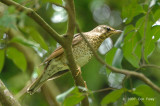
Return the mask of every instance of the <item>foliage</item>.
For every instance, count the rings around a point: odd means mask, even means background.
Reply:
[[[79,92],[78,87],[73,87],[71,88],[67,91],[62,94],[61,94],[57,96],[57,101],[62,102],[64,106],[73,106],[79,103],[80,103],[80,101],[84,99],[84,95],[83,94]]]
[[[100,24],[106,24],[118,29],[124,30],[120,36],[113,36],[112,39],[114,43],[114,46],[105,56],[100,54],[108,64],[121,69],[126,69],[142,73],[150,79],[151,81],[160,86],[159,70],[155,67],[142,67],[145,65],[159,66],[160,64],[159,60],[160,54],[160,17],[159,0],[122,0],[121,2],[118,0],[80,0],[82,1],[75,0],[76,18],[79,25],[83,32],[88,31]],[[49,36],[47,32],[46,32],[23,12],[17,11],[15,7],[11,6],[7,7],[0,2],[0,77],[9,89],[15,95],[22,105],[28,105],[33,106],[40,105],[47,105],[48,98],[38,92],[33,96],[27,94],[23,95],[21,90],[27,85],[29,80],[36,77],[39,73],[33,69],[43,70],[43,67],[38,67],[41,62],[50,54],[51,54],[56,47],[56,41]],[[160,97],[155,91],[135,77],[126,76],[122,74],[110,72],[112,71],[103,67],[94,57],[87,65],[82,68],[82,75],[84,78],[90,91],[87,91],[90,98],[90,104],[94,106],[105,105],[111,105],[116,106],[117,104],[127,106],[143,105],[150,106],[160,105],[159,101]],[[54,3],[61,5],[66,4],[61,0],[41,0],[43,1],[33,0],[30,2],[23,0],[13,0],[23,5],[33,9],[52,27],[59,33],[61,34],[65,33],[67,24],[66,20],[67,15],[65,9],[51,4]],[[69,73],[53,81],[57,84],[51,89],[57,93],[57,101],[61,103],[65,106],[71,106],[79,103],[84,97],[83,93],[79,92],[77,87],[73,87],[73,82],[70,73]],[[112,87],[116,90],[110,91],[107,90],[99,92],[94,90],[105,89],[108,87]],[[54,89],[59,88],[58,92]]]
[[[5,56],[4,53],[5,55],[4,50],[0,50],[1,61],[0,62],[0,72],[2,70],[4,63]]]
[[[113,91],[104,97],[101,102],[102,105],[112,103],[114,102],[121,97],[122,94],[124,93],[125,89],[121,89]]]
[[[7,48],[6,56],[14,62],[17,66],[18,67],[23,71],[27,70],[26,69],[26,63],[27,65],[26,60],[23,54],[14,48],[12,47],[8,47],[10,48]]]

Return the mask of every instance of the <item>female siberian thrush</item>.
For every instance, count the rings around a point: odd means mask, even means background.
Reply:
[[[67,60],[64,53],[64,50],[61,46],[57,48],[44,62],[48,64],[46,66],[44,70],[44,71],[39,78],[35,80],[28,89],[28,91],[31,95],[32,94],[46,82],[47,80],[54,79],[60,76],[69,71],[69,68],[67,64]],[[84,66],[90,60],[93,55],[92,51],[90,49],[87,45],[87,44],[81,36],[80,34],[75,34],[74,37],[72,44],[73,55],[75,60],[76,64],[80,67]],[[92,30],[88,32],[84,32],[83,34],[86,38],[92,47],[96,50],[98,50],[99,47],[104,40],[112,35],[117,33],[121,33],[123,31],[117,30],[116,30],[108,26],[104,25],[100,25],[98,26]]]

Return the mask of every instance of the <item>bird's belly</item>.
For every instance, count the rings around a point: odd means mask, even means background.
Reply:
[[[86,55],[79,57],[76,61],[77,64],[81,67],[88,63],[92,56],[93,55],[89,54],[87,55]]]
[[[82,42],[78,44],[75,46],[74,45],[73,51],[73,55],[77,65],[79,65],[81,67],[88,63],[88,62],[91,58],[93,53],[92,52],[85,42],[86,41],[82,41]]]

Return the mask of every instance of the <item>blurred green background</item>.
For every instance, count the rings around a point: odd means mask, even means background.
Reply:
[[[160,18],[160,0],[85,0],[75,0],[76,19],[82,31],[86,32],[101,24],[108,25],[116,29],[119,29],[125,31],[120,35],[116,35],[112,37],[114,47],[106,54],[107,49],[105,45],[109,43],[104,43],[98,53],[107,63],[115,67],[139,72],[145,75],[158,86],[160,86],[160,65],[160,26],[159,18]],[[65,75],[46,84],[52,90],[48,90],[45,87],[40,91],[33,95],[25,94],[26,86],[28,85],[42,72],[44,67],[39,65],[44,59],[52,53],[57,46],[57,42],[43,29],[23,12],[17,11],[14,6],[7,6],[1,3],[0,4],[0,74],[0,78],[15,97],[15,98],[19,100],[22,106],[46,106],[53,105],[51,96],[47,96],[52,92],[56,96],[68,90],[74,86],[74,82],[70,73],[65,74]],[[159,106],[160,104],[159,100],[160,96],[157,92],[152,89],[143,82],[135,77],[127,76],[113,73],[102,65],[93,57],[89,63],[82,68],[82,75],[90,91],[96,91],[98,92],[91,92],[89,95],[90,106],[95,106],[105,105],[114,106],[120,106],[125,104],[127,106],[135,105],[144,106]],[[60,34],[65,34],[67,26],[67,13],[64,9],[51,3],[65,4],[60,0],[13,0],[16,2],[33,9],[50,25]],[[107,88],[112,87],[121,90],[116,90],[111,94],[113,90],[99,91],[98,90]],[[72,103],[72,99],[61,101],[63,105],[67,105],[67,101]],[[148,98],[154,98],[154,101],[144,100],[139,100],[139,98]],[[142,67],[149,64],[152,67]],[[136,100],[129,100],[132,96]],[[122,90],[121,88],[126,88],[126,90]],[[77,96],[77,100],[81,100]]]

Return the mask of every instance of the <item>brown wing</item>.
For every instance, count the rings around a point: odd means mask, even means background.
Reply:
[[[46,59],[45,60],[43,63],[44,63],[53,59],[54,58],[55,58],[64,53],[64,48],[63,50],[62,46],[59,47],[55,50],[54,50],[50,56]]]
[[[53,50],[52,54],[41,64],[45,64],[44,63],[49,61],[59,56],[64,53],[64,48],[63,50],[62,46],[58,47],[54,52]],[[74,37],[73,41],[72,42],[72,46],[74,46],[78,44],[78,42],[79,44],[82,39],[82,37],[78,34],[77,33]]]

